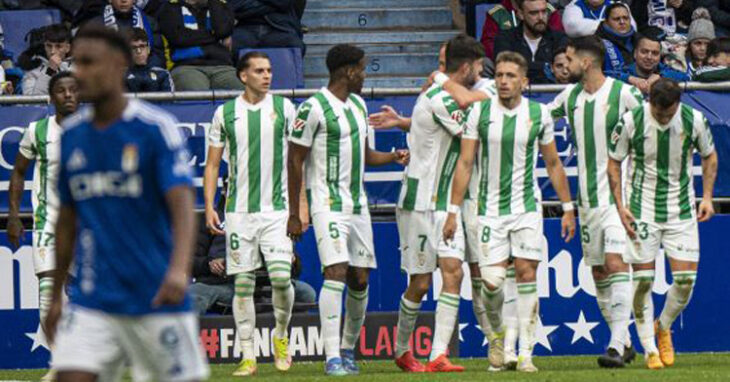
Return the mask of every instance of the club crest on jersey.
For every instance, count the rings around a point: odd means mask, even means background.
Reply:
[[[122,155],[121,168],[123,172],[128,173],[136,172],[138,168],[139,162],[138,149],[136,145],[132,144],[128,144],[123,147]]]
[[[66,166],[69,171],[73,171],[78,170],[86,166],[86,159],[82,151],[77,148],[72,153],[68,161]]]

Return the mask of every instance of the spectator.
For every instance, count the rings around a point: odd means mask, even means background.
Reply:
[[[688,48],[686,52],[687,74],[694,78],[696,71],[705,65],[707,60],[707,49],[709,44],[715,37],[714,25],[711,20],[709,12],[704,8],[698,8],[693,13],[693,20],[690,25],[687,38],[688,42]]]
[[[570,74],[568,66],[568,61],[566,53],[566,46],[560,46],[554,53],[553,59],[551,64],[550,69],[546,74],[552,83],[561,84],[566,84],[570,83]]]
[[[102,12],[87,22],[92,23],[97,23],[130,35],[135,28],[143,29],[146,33],[148,37],[148,44],[151,48],[152,53],[149,59],[151,66],[161,67],[165,67],[164,48],[158,25],[155,19],[146,15],[140,7],[136,6],[134,0],[111,0],[102,8]]]
[[[154,66],[148,61],[150,50],[149,42],[147,34],[144,29],[134,28],[131,33],[130,44],[133,56],[133,64],[130,68],[126,80],[127,90],[131,92],[152,92],[173,91],[174,88],[171,77],[168,71],[162,68]]]
[[[633,63],[633,53],[635,29],[631,24],[631,15],[628,5],[621,3],[611,3],[606,10],[606,17],[597,30],[596,35],[602,39],[606,50],[606,57],[604,61],[604,71],[609,75],[615,77],[619,77],[620,73],[627,66]]]
[[[730,81],[730,38],[726,37],[713,39],[710,43],[707,50],[708,60],[708,65],[698,70],[692,80],[704,82]]]
[[[647,25],[662,28],[669,36],[678,33],[686,33],[691,21],[692,13],[695,6],[692,0],[631,0],[631,13],[637,25],[643,26]]]
[[[564,9],[562,19],[566,35],[572,38],[591,35],[595,33],[598,27],[605,16],[606,9],[610,2],[609,0],[574,0]]]
[[[518,12],[521,3],[520,0],[501,0],[501,2],[488,11],[481,38],[481,42],[485,49],[486,57],[493,61],[496,56],[495,50],[495,38],[500,32],[510,30],[516,26],[520,25],[522,17]],[[551,31],[562,32],[563,28],[560,13],[550,4],[548,4],[548,26]]]
[[[232,11],[223,0],[172,0],[162,5],[158,15],[162,33],[169,45],[173,67],[171,74],[177,90],[244,89],[243,85],[240,81],[232,64],[231,53],[231,36],[235,22]]]
[[[103,15],[105,7],[109,4],[109,0],[83,0],[83,3],[73,17],[72,24],[73,28],[75,29],[90,20],[98,16]],[[143,10],[148,16],[156,17],[157,12],[164,0],[134,0],[133,2],[136,7]]]
[[[22,91],[23,95],[48,95],[48,84],[52,76],[61,71],[66,71],[70,69],[70,59],[69,54],[71,46],[71,33],[63,24],[57,24],[46,28],[43,40],[44,52],[45,56],[34,56],[33,60],[39,60],[41,65],[25,73],[22,80]]]
[[[686,73],[674,70],[661,63],[661,43],[658,41],[649,37],[641,35],[637,38],[636,47],[634,54],[634,63],[626,67],[619,77],[622,81],[627,82],[637,87],[642,93],[647,94],[654,83],[661,77],[669,78],[676,81],[689,81],[690,79]]]
[[[236,56],[238,51],[243,48],[268,47],[300,47],[304,53],[305,46],[303,42],[299,11],[303,11],[303,7],[290,0],[229,0],[237,21],[237,25],[233,33],[233,51]]]
[[[708,9],[715,27],[716,33],[720,36],[726,36],[730,35],[730,0],[698,0],[697,5]]]
[[[496,55],[503,51],[517,51],[529,62],[528,75],[531,84],[550,83],[545,70],[551,66],[555,50],[566,44],[565,35],[561,32],[555,32],[548,29],[548,9],[546,0],[526,0],[522,2],[520,10],[522,15],[523,23],[511,30],[501,31],[495,42],[494,53]]]

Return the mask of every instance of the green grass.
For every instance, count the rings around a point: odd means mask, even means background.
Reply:
[[[655,371],[646,370],[641,357],[627,368],[619,370],[607,370],[596,367],[596,356],[553,357],[536,357],[535,364],[541,369],[537,375],[529,375],[513,372],[486,373],[486,359],[467,359],[459,360],[467,369],[465,373],[408,375],[399,372],[394,364],[390,361],[361,362],[361,376],[344,377],[346,380],[399,382],[404,381],[528,381],[590,382],[605,381],[659,381],[663,382],[674,381],[730,381],[730,353],[679,354],[674,367],[663,370]],[[255,380],[270,382],[285,381],[316,381],[333,380],[323,375],[323,363],[296,363],[288,374],[280,374],[269,364],[259,365],[259,373]],[[0,380],[37,380],[44,374],[45,370],[0,370]],[[244,378],[236,378],[229,376],[236,365],[212,365],[211,381],[240,381]]]

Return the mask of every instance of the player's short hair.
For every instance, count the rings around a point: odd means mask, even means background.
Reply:
[[[517,65],[522,72],[526,75],[528,70],[528,64],[525,58],[520,54],[516,52],[510,51],[505,51],[498,54],[496,58],[495,64],[495,68],[501,63],[513,63]]]
[[[334,46],[327,52],[326,63],[329,73],[332,74],[345,67],[358,65],[365,55],[365,53],[361,48],[348,44],[339,44]]]
[[[113,50],[117,51],[123,55],[128,64],[133,61],[132,56],[132,52],[130,46],[125,38],[121,33],[109,28],[100,25],[88,24],[79,30],[75,37],[75,41],[82,39],[101,40]]]
[[[679,102],[680,102],[682,90],[677,82],[668,78],[660,78],[651,86],[650,93],[650,103],[655,106],[665,109]]]
[[[63,24],[54,24],[47,27],[43,35],[44,41],[58,43],[66,42],[70,42],[72,38],[71,31]]]
[[[482,45],[472,37],[465,34],[459,34],[448,41],[446,47],[446,71],[452,73],[456,71],[465,63],[470,63],[485,57],[486,55]]]
[[[140,28],[133,28],[129,34],[129,40],[130,42],[139,41],[143,41],[147,44],[149,37],[147,33],[144,29]]]
[[[238,74],[248,69],[250,65],[250,60],[256,58],[262,58],[270,61],[270,57],[266,53],[258,51],[251,51],[244,54],[239,60],[236,67]]]
[[[730,37],[719,37],[712,40],[709,44],[707,48],[707,57],[711,57],[715,55],[723,53],[730,54]]]
[[[603,67],[606,51],[605,47],[601,39],[594,35],[573,38],[568,41],[568,46],[572,47],[576,52],[580,52],[582,54],[587,54],[591,56],[599,67]]]
[[[73,75],[70,71],[61,71],[51,77],[48,87],[48,93],[51,94],[53,93],[54,86],[61,80],[65,78],[73,78],[75,79]]]

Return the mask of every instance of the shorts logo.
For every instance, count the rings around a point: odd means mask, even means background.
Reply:
[[[136,145],[132,144],[128,144],[123,147],[122,156],[121,167],[123,172],[128,173],[136,172],[138,168],[139,160],[138,153],[138,149]]]
[[[333,245],[335,252],[340,253],[341,253],[342,247],[341,241],[339,240],[334,240]]]
[[[178,375],[182,372],[182,366],[178,361],[180,339],[178,334],[174,327],[166,327],[160,332],[159,343],[164,347],[166,351],[170,353],[174,362],[168,370],[167,374],[171,376]]]
[[[232,251],[230,255],[234,263],[240,263],[240,252],[238,251]]]
[[[426,258],[425,253],[421,252],[419,252],[417,256],[418,256],[418,265],[422,267],[423,266],[424,266],[426,262]]]

